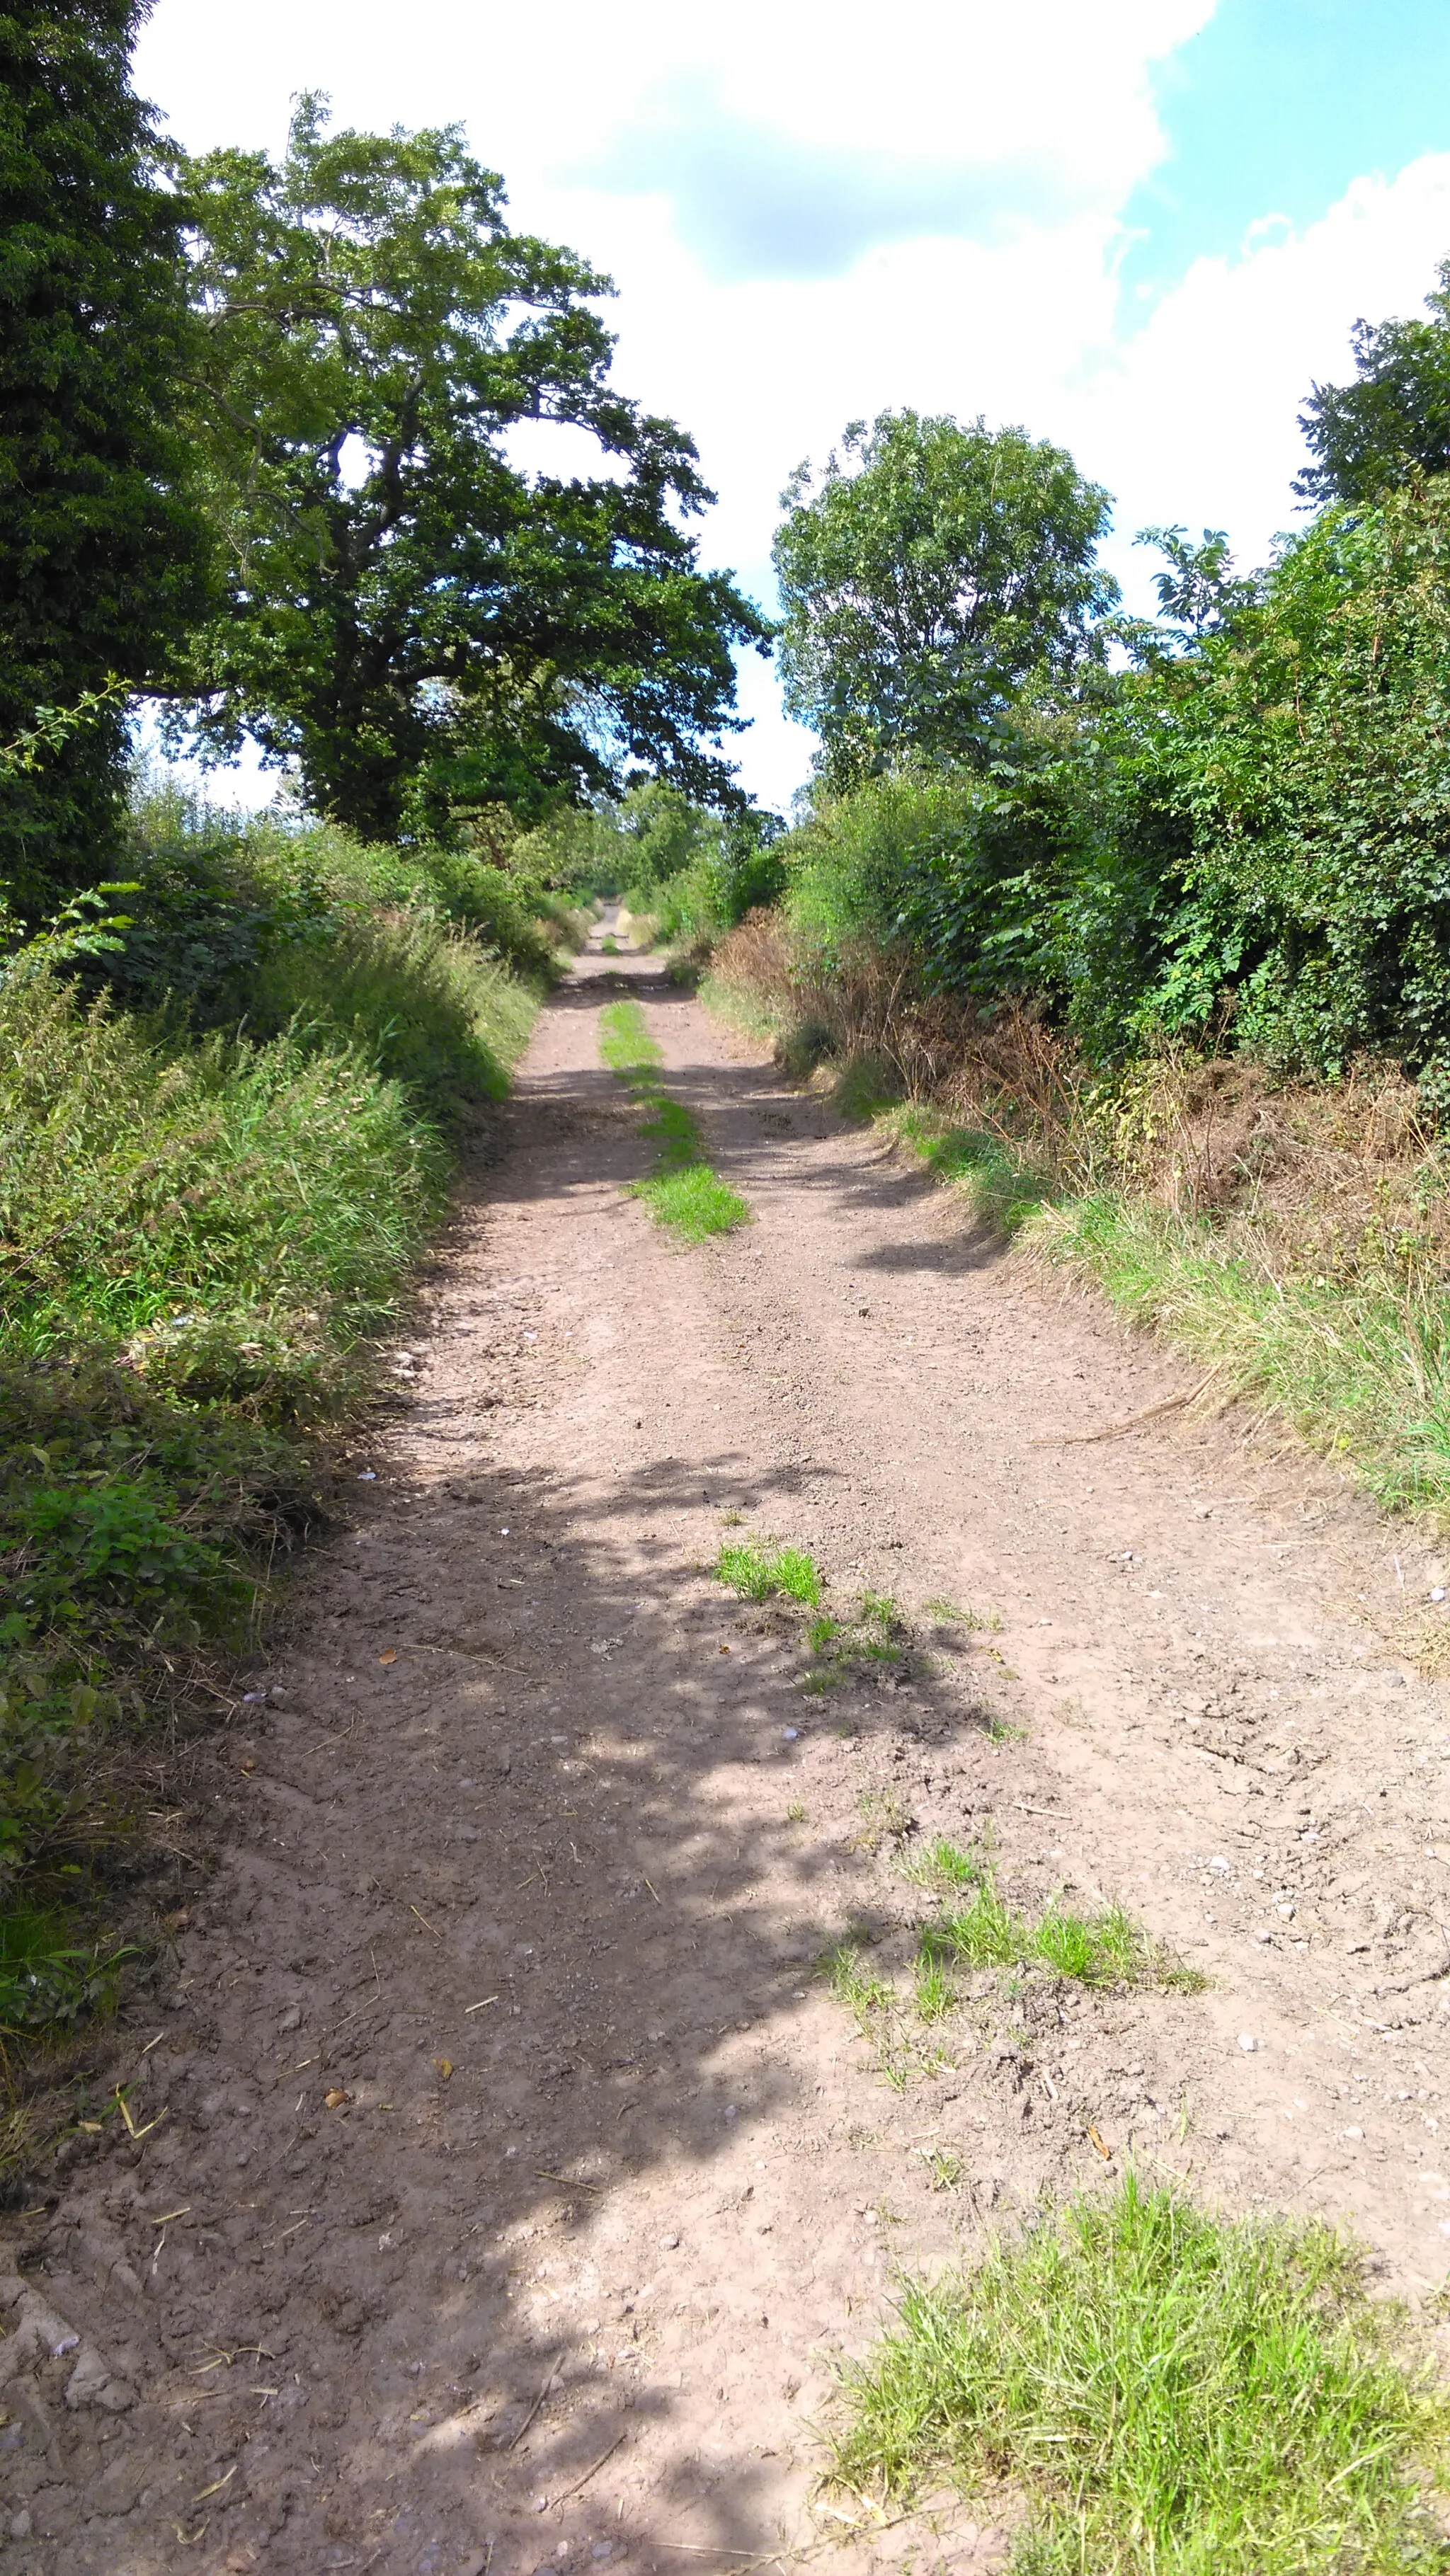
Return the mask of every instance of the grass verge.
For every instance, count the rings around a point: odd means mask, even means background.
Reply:
[[[1344,1456],[1383,1506],[1450,1508],[1450,1301],[1437,1280],[1410,1286],[1366,1273],[1345,1287],[1322,1275],[1280,1275],[1214,1233],[1206,1222],[1114,1195],[1070,1201],[1046,1213],[1030,1238],[1046,1257],[1093,1279],[1134,1320],[1216,1368],[1218,1390],[1247,1394],[1271,1405],[1316,1447]]]
[[[0,2064],[14,2104],[43,2063],[110,1993],[128,1943],[145,1946],[159,1864],[149,1815],[173,1803],[171,1758],[181,1731],[225,1699],[225,1661],[255,1648],[270,1574],[314,1524],[325,1502],[327,1441],[367,1395],[377,1337],[390,1327],[447,1190],[456,1128],[471,1101],[498,1094],[531,1026],[539,991],[434,913],[349,905],[334,918],[309,878],[307,935],[243,959],[263,1036],[194,1022],[173,997],[134,1011],[18,957],[0,978]]]
[[[1444,2532],[1429,2506],[1430,2456],[1450,2428],[1450,2404],[1423,2367],[1396,2347],[1397,2316],[1369,2300],[1353,2250],[1320,2222],[1224,2222],[1130,2176],[1107,2200],[1079,2200],[969,2271],[906,2285],[896,2325],[844,2381],[851,2421],[835,2444],[834,2474],[848,2490],[903,2499],[935,2480],[1023,2499],[1028,2513],[1012,2561],[1020,2576],[1082,2576],[1308,2576],[1308,2571],[1418,2571],[1445,2565]]]
[[[726,942],[700,991],[707,1004],[774,1043],[798,1079],[828,1065],[834,1102],[910,1151],[1002,1235],[1093,1283],[1135,1321],[1215,1370],[1215,1400],[1240,1395],[1273,1411],[1312,1446],[1340,1457],[1384,1507],[1450,1513],[1450,1158],[1423,1120],[1413,1085],[1384,1066],[1364,1065],[1340,1082],[1284,1082],[1246,1058],[1223,1064],[1168,1050],[1106,1077],[1073,1060],[1051,1031],[1013,1011],[981,1018],[966,1002],[924,996],[894,960],[861,954],[833,979],[807,971],[773,916],[762,915]]]
[[[749,1221],[747,1202],[715,1173],[705,1160],[700,1127],[688,1109],[665,1092],[659,1079],[664,1054],[649,1034],[640,1005],[628,1000],[605,1005],[600,1014],[599,1043],[602,1062],[629,1085],[633,1097],[648,1109],[640,1130],[656,1145],[656,1170],[633,1188],[659,1223],[683,1242],[694,1246]]]

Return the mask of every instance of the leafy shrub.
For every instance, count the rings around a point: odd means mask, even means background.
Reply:
[[[133,802],[123,865],[127,922],[117,947],[85,971],[88,991],[107,986],[128,1009],[173,1005],[197,1028],[258,1026],[260,979],[307,980],[300,958],[318,954],[317,982],[326,983],[331,955],[349,930],[378,937],[387,916],[410,925],[414,947],[427,930],[465,932],[520,978],[542,986],[555,972],[557,951],[572,935],[568,916],[535,873],[514,864],[511,834],[472,849],[422,845],[406,850],[368,846],[339,828],[268,812],[253,816],[222,813],[172,783],[157,785],[141,781]]]
[[[1255,604],[1193,652],[1131,682],[1108,740],[1118,765],[1118,801],[1151,805],[1176,821],[1187,844],[1174,869],[1180,901],[1164,933],[1165,963],[1133,1014],[1136,1028],[1200,1029],[1231,999],[1235,1038],[1287,1062],[1340,1071],[1359,1049],[1384,1050],[1414,1071],[1450,1050],[1450,782],[1444,760],[1445,675],[1450,656],[1450,486],[1444,478],[1410,484],[1373,511],[1328,510],[1277,559]]]

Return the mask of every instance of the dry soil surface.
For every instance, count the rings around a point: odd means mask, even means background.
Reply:
[[[135,2131],[75,2140],[62,2195],[8,2228],[0,2285],[0,2564],[17,2576],[582,2570],[971,2568],[1001,2559],[1008,2509],[958,2506],[883,2525],[820,2485],[838,2360],[867,2347],[900,2270],[936,2263],[1070,2188],[1108,2182],[1129,2157],[1225,2206],[1325,2212],[1361,2231],[1393,2286],[1423,2293],[1449,2261],[1446,1706],[1393,1642],[1444,1571],[1326,1470],[1237,1417],[1139,1416],[1190,1387],[1191,1373],[975,1231],[962,1203],[799,1090],[649,966],[595,950],[547,1008],[490,1158],[475,1171],[404,1351],[393,1427],[356,1466],[356,1513],[307,1574],[291,1634],[226,1735],[220,1863],[156,1990],[129,2008],[120,2070]],[[956,2010],[928,2024],[910,2008],[909,1957],[931,1900],[903,1868],[932,1835],[994,1840],[1004,1885],[1025,1910],[1119,1898],[1207,1987],[1092,1993],[1046,1976],[965,1978]],[[650,1150],[597,1048],[599,1006],[623,975],[754,1222],[700,1251],[675,1250],[628,1192]],[[739,1602],[711,1573],[724,1538],[753,1532],[812,1551],[841,1617],[869,1590],[899,1606],[894,1660],[812,1654],[800,1615]],[[854,1926],[904,2001],[861,2034],[814,1964]]]

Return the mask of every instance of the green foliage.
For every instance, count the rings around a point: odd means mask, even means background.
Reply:
[[[494,1093],[502,1076],[467,1035],[468,1011],[485,985],[500,1019],[531,1010],[528,988],[552,980],[567,922],[542,885],[507,852],[497,860],[460,846],[369,847],[342,830],[273,812],[250,816],[223,813],[175,787],[141,778],[134,789],[123,842],[124,884],[102,891],[125,905],[103,937],[90,939],[80,977],[88,996],[104,990],[131,1011],[162,1008],[192,1030],[246,1028],[251,1035],[278,1035],[299,1009],[314,1029],[357,1034],[385,1070],[400,1075],[441,1114],[466,1086]],[[484,950],[513,975],[488,972]],[[47,952],[32,940],[24,961]]]
[[[1409,483],[1372,510],[1327,510],[1253,586],[1234,577],[1216,537],[1195,548],[1169,529],[1161,624],[1129,630],[1138,665],[1073,719],[1024,717],[982,775],[907,767],[819,803],[783,846],[789,919],[820,973],[838,972],[854,942],[899,949],[926,988],[969,995],[986,1009],[1018,997],[1067,1027],[1092,1061],[1111,1063],[1169,1036],[1250,1047],[1284,1065],[1339,1073],[1362,1050],[1388,1053],[1414,1073],[1450,1062],[1450,813],[1443,759],[1443,677],[1450,648],[1450,476]]]
[[[1202,1030],[1231,1006],[1235,1037],[1285,1061],[1338,1071],[1358,1049],[1384,1050],[1415,1070],[1450,1050],[1450,815],[1443,759],[1443,678],[1450,641],[1450,480],[1412,483],[1356,517],[1330,509],[1279,555],[1256,602],[1187,657],[1146,671],[1128,685],[1101,745],[1116,767],[1108,798],[1129,824],[1122,838],[1131,851],[1135,807],[1172,819],[1179,839],[1166,884],[1177,899],[1156,924],[1157,962],[1127,1016],[1129,1032]]]
[[[100,1945],[84,1946],[71,1942],[64,1918],[58,1914],[26,1909],[0,1918],[0,2038],[66,2028],[112,2000],[118,1969],[129,1953],[114,1949],[103,1958]]]
[[[99,1331],[153,1381],[232,1399],[262,1394],[275,1412],[305,1415],[327,1399],[340,1356],[389,1315],[400,1280],[439,1202],[446,1162],[441,1143],[412,1114],[399,1084],[380,1075],[362,1047],[313,1022],[260,1045],[216,1036],[187,1048],[98,1003],[88,1009],[51,977],[0,987],[0,1228],[7,1254],[0,1280],[0,1327],[38,1352]]]
[[[966,2272],[906,2284],[897,2323],[866,2360],[843,2371],[851,2422],[836,2443],[835,2472],[846,2486],[905,2498],[944,2475],[969,2492],[1009,2485],[1031,2508],[1012,2561],[1024,2576],[1064,2576],[1094,2567],[1136,2576],[1294,2576],[1356,2567],[1383,2575],[1444,2565],[1439,2527],[1417,2473],[1447,2432],[1447,2402],[1426,2369],[1396,2352],[1397,2317],[1370,2299],[1353,2252],[1321,2222],[1223,2221],[1130,2177],[1106,2200],[1079,2199]]]
[[[996,432],[906,410],[850,425],[817,481],[803,464],[786,492],[773,554],[785,612],[781,656],[787,707],[819,734],[821,774],[834,790],[910,757],[976,762],[988,754],[1001,716],[1030,678],[1065,680],[1093,648],[1092,623],[1117,597],[1116,586],[1093,559],[1108,518],[1108,495],[1079,476],[1068,454],[1013,427]]]
[[[520,842],[515,859],[576,896],[622,897],[631,913],[651,918],[658,938],[700,946],[738,924],[753,907],[775,901],[784,885],[784,872],[775,846],[785,828],[776,817],[755,809],[729,814],[700,807],[664,782],[650,782],[614,804],[601,803],[556,814]]]
[[[608,283],[571,253],[507,229],[501,181],[469,156],[459,130],[329,135],[321,100],[298,101],[284,158],[226,149],[181,164],[203,346],[196,417],[227,576],[226,608],[200,638],[194,661],[195,718],[204,739],[225,752],[249,729],[272,760],[295,762],[310,805],[374,841],[446,826],[459,811],[503,804],[523,815],[615,784],[626,761],[645,760],[692,792],[736,797],[714,743],[733,725],[735,643],[763,643],[769,629],[723,575],[702,573],[685,521],[708,503],[690,440],[671,422],[643,415],[607,382],[612,342],[591,307]],[[514,466],[507,436],[527,421],[587,432],[621,470],[586,478]]]
[[[1357,379],[1348,386],[1314,386],[1299,421],[1315,461],[1296,480],[1295,489],[1307,499],[1361,504],[1379,500],[1387,487],[1415,470],[1434,475],[1450,469],[1450,263],[1441,263],[1438,286],[1426,299],[1430,322],[1393,319],[1374,325],[1361,318],[1350,331]]]
[[[1065,881],[1087,837],[1078,775],[1043,742],[1003,738],[1002,757],[981,775],[913,767],[862,783],[842,796],[818,798],[814,812],[782,845],[788,917],[829,972],[855,941],[904,946],[931,987],[991,996],[1061,990],[1067,979],[1057,951],[1059,906]]]
[[[747,1599],[762,1601],[779,1595],[815,1608],[821,1598],[821,1578],[809,1553],[788,1547],[763,1546],[753,1541],[736,1541],[723,1546],[716,1567],[716,1578]]]
[[[53,728],[38,757],[0,777],[0,883],[30,920],[48,912],[57,894],[95,880],[113,851],[125,786],[123,713],[111,683],[157,688],[204,602],[207,546],[202,519],[188,496],[191,460],[172,416],[190,345],[175,199],[158,184],[155,123],[130,88],[131,48],[142,10],[135,0],[75,0],[0,11],[0,744],[36,734],[37,710],[82,710],[91,720]]]

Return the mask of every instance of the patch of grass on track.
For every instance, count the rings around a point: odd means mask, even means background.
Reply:
[[[749,1209],[745,1200],[701,1161],[656,1175],[639,1185],[636,1192],[657,1220],[689,1244],[698,1245],[713,1236],[734,1230],[749,1220]]]
[[[807,1552],[787,1547],[764,1547],[751,1540],[723,1545],[716,1569],[718,1579],[746,1598],[759,1601],[782,1596],[814,1608],[821,1598],[821,1578],[813,1560]]]
[[[599,1044],[601,1059],[609,1069],[624,1078],[636,1082],[663,1067],[663,1051],[649,1034],[643,1011],[637,1002],[626,1000],[608,1004],[600,1011]]]
[[[640,1130],[657,1145],[656,1172],[633,1188],[658,1222],[687,1244],[696,1245],[749,1221],[748,1203],[712,1170],[705,1158],[700,1127],[688,1108],[665,1093],[659,1078],[664,1053],[649,1033],[640,1004],[628,1000],[606,1005],[600,1014],[599,1043],[602,1062],[629,1085],[633,1097],[648,1109]]]
[[[1163,1952],[1118,1904],[1089,1915],[1072,1914],[1053,1900],[1035,1922],[1015,1911],[1002,1896],[990,1857],[939,1838],[908,1866],[906,1874],[917,1884],[940,1891],[943,1899],[940,1915],[920,1936],[919,1961],[948,1969],[953,1963],[969,1969],[1039,1965],[1084,1986],[1119,1989],[1147,1985],[1184,1991],[1202,1990],[1203,1978]],[[970,1903],[959,1901],[970,1890]]]
[[[972,2269],[905,2285],[896,2326],[843,2379],[851,2421],[835,2441],[834,2476],[849,2491],[906,2500],[944,2477],[965,2491],[1024,2498],[1029,2513],[1012,2558],[1018,2576],[1300,2576],[1444,2569],[1447,2545],[1427,2502],[1430,2456],[1450,2428],[1450,2401],[1421,2364],[1401,2352],[1402,2319],[1368,2297],[1355,2252],[1321,2222],[1220,2221],[1166,2190],[1144,2190],[1131,2174],[1108,2199],[1078,2199]]]

